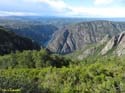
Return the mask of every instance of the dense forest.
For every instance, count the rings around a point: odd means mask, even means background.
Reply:
[[[125,81],[125,72],[124,74],[125,68],[124,70],[125,62],[124,64],[125,59],[124,57],[110,56],[106,56],[95,58],[87,58],[84,60],[75,62],[66,57],[61,56],[56,54],[52,54],[47,51],[46,49],[42,49],[39,51],[35,51],[37,50],[31,51],[27,51],[21,52],[17,51],[15,54],[13,53],[6,55],[0,57],[0,92],[5,91],[8,93],[124,93]]]
[[[1,56],[0,59],[0,68],[3,69],[12,69],[16,68],[14,69],[19,68],[43,68],[48,67],[50,66],[59,68],[63,66],[69,66],[70,62],[71,64],[72,62],[70,59],[66,58],[63,57],[55,54],[51,54],[50,52],[45,49],[41,49],[40,51],[35,51],[37,50],[31,51],[25,51],[21,52],[17,51],[14,55],[14,53],[8,54],[10,55]]]

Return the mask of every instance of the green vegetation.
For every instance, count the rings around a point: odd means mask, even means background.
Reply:
[[[105,41],[103,44],[99,43],[93,44],[91,44],[82,49],[74,51],[73,53],[67,54],[63,56],[70,58],[71,58],[76,61],[79,60],[85,60],[87,57],[87,61],[88,59],[92,61],[93,60],[101,56],[100,53],[103,48],[104,48],[105,44]],[[111,53],[108,54],[111,55]],[[80,57],[82,58],[79,58]]]
[[[89,58],[84,60],[80,62],[74,62],[69,59],[66,58],[58,55],[51,54],[47,51],[44,49],[40,50],[42,51],[32,51],[16,52],[16,54],[11,53],[10,55],[1,56],[0,59],[0,91],[5,90],[21,90],[14,93],[124,93],[125,91],[124,89],[125,85],[125,67],[124,69],[125,64],[125,62],[124,64],[125,58],[123,57],[119,57],[113,56],[107,57],[107,56],[89,60],[91,59]]]
[[[1,56],[0,59],[0,68],[2,69],[6,69],[21,68],[42,68],[46,67],[51,66],[59,68],[63,66],[69,66],[70,62],[71,64],[72,62],[70,59],[62,57],[58,55],[54,55],[49,53],[46,49],[42,49],[39,51],[35,51],[37,50],[31,51],[27,51],[21,52],[17,51],[14,55],[14,53],[8,54],[10,55]]]

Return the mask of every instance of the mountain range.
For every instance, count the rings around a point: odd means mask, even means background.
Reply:
[[[1,22],[0,21],[0,25],[9,31],[12,32],[16,33],[19,36],[29,38],[33,41],[37,42],[37,43],[46,48],[50,51],[54,53],[63,54],[68,54],[71,56],[76,54],[78,59],[82,59],[91,55],[95,55],[95,53],[99,55],[105,55],[111,51],[112,50],[113,52],[115,48],[120,46],[122,46],[118,44],[123,44],[123,41],[122,43],[118,43],[119,42],[124,38],[121,37],[124,37],[125,26],[125,22],[116,21],[116,19],[109,19],[113,21],[109,21],[96,19],[89,19],[84,20],[82,19],[54,18],[36,18],[38,17],[32,18],[32,17],[28,19],[24,17],[18,18],[13,17],[9,18],[9,16],[7,19],[3,18],[0,18]],[[119,55],[125,54],[123,53],[116,53]],[[118,38],[120,39],[117,41],[117,44],[115,43]],[[119,48],[117,48],[117,52],[118,51]],[[122,48],[123,49],[124,49],[123,45]],[[121,50],[119,50],[119,51],[123,51]]]
[[[92,21],[90,22],[85,22],[74,24],[68,25],[64,28],[60,29],[54,34],[48,45],[48,50],[49,48],[52,52],[57,53],[65,54],[73,52],[73,51],[86,48],[88,45],[95,44],[102,40],[106,35],[109,35],[111,37],[118,34],[123,31],[125,31],[125,24],[124,22],[120,22],[104,21]]]
[[[10,16],[6,17],[0,17],[0,25],[9,30],[12,31],[21,36],[30,38],[30,39],[34,40],[42,46],[46,47],[51,39],[52,39],[52,35],[57,31],[66,27],[73,24],[78,24],[82,22],[89,22],[101,20],[103,21],[105,20],[109,20],[114,22],[123,21],[125,20],[125,18],[66,18],[50,17],[44,17],[26,16],[19,17],[13,16]]]

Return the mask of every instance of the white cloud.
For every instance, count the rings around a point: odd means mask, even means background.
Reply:
[[[51,16],[52,14],[52,16],[56,15],[57,16],[76,17],[125,17],[125,11],[124,13],[125,7],[117,8],[110,8],[112,7],[104,8],[101,7],[97,8],[96,6],[90,7],[86,7],[84,6],[80,7],[72,6],[68,4],[62,0],[23,0],[23,1],[28,3],[29,2],[38,5],[31,10],[34,12],[38,11],[37,13],[39,14],[34,13],[22,12],[12,12],[4,11],[0,11],[0,16],[4,15],[8,16],[9,15],[17,15],[19,16],[30,15],[28,16],[33,15],[39,15],[37,14],[41,15],[42,14],[46,16],[47,15]],[[100,5],[103,4],[111,4],[115,1],[113,0],[92,0],[96,2],[94,3]],[[119,0],[116,2],[120,2],[124,0]],[[39,6],[39,5],[43,7],[38,8],[37,6]],[[40,9],[41,8],[43,9]]]
[[[125,17],[125,11],[124,13],[125,8],[103,8],[99,7],[101,8],[91,7],[87,8],[89,7],[83,7],[85,6],[81,7],[77,7],[66,4],[64,1],[60,0],[38,0],[40,1],[48,4],[56,10],[60,11],[61,14],[58,14],[60,15],[62,14],[64,16],[71,16],[80,17],[84,16],[82,17],[86,16],[91,17],[89,16],[94,17]],[[95,0],[95,4],[109,4],[113,2],[113,0]],[[66,9],[68,11],[62,11]]]
[[[97,5],[103,5],[110,4],[115,0],[94,0],[94,4]]]
[[[34,13],[22,12],[14,12],[4,11],[0,11],[0,16],[37,16],[39,14]]]
[[[58,13],[60,13],[55,15],[63,16],[67,16],[82,17],[86,17],[84,16],[93,17],[125,17],[125,11],[124,13],[125,8],[103,8],[99,7],[101,8],[91,7],[87,8],[89,7],[83,7],[85,6],[81,7],[77,7],[69,5],[62,0],[36,0],[38,3],[38,1],[42,3],[46,3],[47,4],[51,7],[56,11],[58,11]],[[114,0],[95,0],[95,4],[111,4],[113,1]]]
[[[72,9],[75,15],[76,13],[76,17],[78,14],[80,16],[84,16],[85,14],[90,16],[93,17],[125,17],[125,11],[124,13],[125,8],[94,8],[80,7],[76,7],[72,8]]]
[[[66,3],[62,0],[32,0],[34,1],[48,4],[50,7],[55,8],[57,9],[55,10],[60,10],[65,8],[68,7]]]

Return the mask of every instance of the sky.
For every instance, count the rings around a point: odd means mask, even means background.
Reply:
[[[49,16],[66,17],[100,17],[119,17],[125,17],[125,0],[0,0],[0,16]]]

